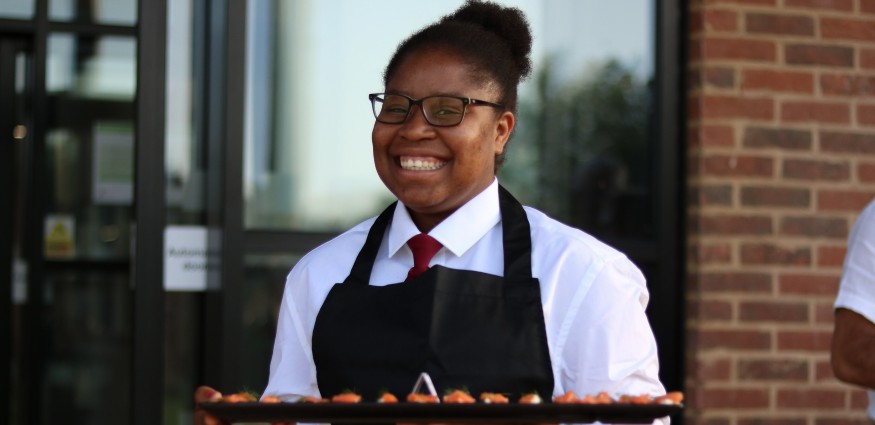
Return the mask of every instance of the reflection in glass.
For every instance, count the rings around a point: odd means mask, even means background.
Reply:
[[[0,19],[4,18],[11,19],[30,19],[34,16],[35,4],[35,0],[3,0],[0,4]]]
[[[387,0],[367,2],[340,0],[330,2],[258,0],[250,2],[247,69],[246,165],[244,190],[246,228],[312,231],[339,231],[379,212],[392,198],[374,171],[369,137],[374,120],[367,101],[367,93],[382,91],[382,71],[399,40],[458,6],[462,1],[399,3]],[[647,159],[654,140],[650,133],[651,83],[654,68],[653,35],[653,0],[608,3],[594,0],[508,0],[500,2],[521,8],[529,18],[535,40],[532,55],[535,72],[521,87],[518,128],[508,148],[508,160],[499,177],[526,204],[533,205],[568,223],[602,235],[634,235],[651,226],[652,218],[637,216],[649,209],[653,181]],[[375,25],[389,10],[394,18],[391,25]]]
[[[205,226],[205,173],[204,142],[201,131],[205,112],[199,100],[203,93],[204,41],[197,28],[203,30],[204,12],[195,10],[196,5],[204,6],[202,1],[176,0],[167,3],[165,139],[165,176],[166,226],[186,225],[193,226]],[[163,404],[164,424],[188,424],[193,422],[193,405],[190,401],[197,385],[202,384],[201,373],[204,307],[203,294],[191,292],[168,292],[164,296],[164,381]]]
[[[128,422],[130,415],[131,354],[130,349],[132,315],[127,270],[116,272],[57,272],[48,274],[43,318],[44,342],[46,356],[44,394],[45,411],[42,423],[87,424],[115,424]]]
[[[168,3],[168,19],[166,55],[166,102],[165,152],[167,225],[180,225],[185,224],[200,225],[204,223],[205,175],[204,142],[200,131],[202,123],[198,121],[205,113],[197,95],[203,92],[202,66],[196,58],[203,58],[204,48],[201,39],[195,36],[196,19],[205,19],[195,14],[192,0],[181,0]]]
[[[55,21],[71,21],[115,25],[123,25],[132,26],[137,23],[137,0],[91,0],[87,1],[77,0],[49,0],[49,19]]]
[[[46,83],[49,112],[46,116],[45,151],[45,252],[47,272],[44,284],[45,380],[39,384],[45,397],[44,423],[99,424],[126,423],[130,417],[131,302],[130,283],[130,236],[133,204],[135,63],[136,43],[133,38],[55,33],[48,37]]]
[[[129,258],[131,210],[133,194],[134,111],[135,43],[133,39],[121,37],[80,38],[70,34],[51,34],[48,44],[48,65],[46,85],[52,110],[46,134],[46,150],[48,193],[46,225],[46,256],[52,259],[110,259],[125,260]],[[72,245],[68,251],[64,249],[65,244]]]

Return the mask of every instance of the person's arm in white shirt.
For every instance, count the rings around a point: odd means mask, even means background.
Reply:
[[[637,395],[643,394],[660,395],[666,393],[658,377],[658,363],[656,343],[645,312],[649,296],[644,279],[639,270],[625,258],[617,258],[605,264],[579,306],[563,354],[566,370],[562,371],[565,389],[572,389],[579,393],[606,391],[614,395],[624,394]]]

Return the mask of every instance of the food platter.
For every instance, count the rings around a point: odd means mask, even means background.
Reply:
[[[555,403],[533,404],[429,404],[407,403],[388,404],[374,403],[341,404],[335,403],[263,403],[255,402],[233,403],[212,402],[201,403],[200,407],[211,414],[231,423],[250,422],[348,423],[531,423],[587,423],[592,422],[615,423],[650,423],[655,419],[679,413],[684,406],[678,404],[567,404]]]

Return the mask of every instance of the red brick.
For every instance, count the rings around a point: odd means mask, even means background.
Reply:
[[[843,46],[800,44],[790,44],[785,47],[785,59],[788,64],[793,65],[815,65],[839,67],[854,67],[854,52],[853,48]]]
[[[875,94],[875,77],[866,77],[857,75],[839,74],[826,74],[821,76],[820,83],[822,93],[828,95],[851,96],[866,96]]]
[[[690,199],[695,205],[704,206],[732,206],[733,187],[729,185],[703,185],[701,186],[691,186],[689,192]]]
[[[827,325],[832,326],[834,321],[834,312],[833,306],[835,298],[835,294],[832,294],[827,297],[828,302],[816,303],[814,307],[815,315],[815,323],[819,324],[823,324]],[[838,280],[838,276],[836,279]]]
[[[729,263],[732,258],[732,250],[730,245],[725,243],[715,243],[711,244],[701,244],[692,246],[689,250],[691,262],[700,264],[718,264]]]
[[[684,418],[684,425],[731,425],[729,418],[723,417],[695,417],[691,415]],[[690,392],[685,399],[685,405],[690,406],[698,406],[696,392]],[[859,424],[862,425],[870,425],[868,424]]]
[[[802,189],[779,187],[741,187],[741,203],[743,206],[760,207],[809,207],[811,200],[809,189]]]
[[[753,70],[745,70],[742,75],[742,83],[741,88],[744,90],[760,90],[776,92],[801,93],[811,94],[814,90],[814,79],[812,74],[808,72],[792,72],[768,70]]]
[[[709,176],[728,176],[751,177],[772,177],[774,174],[774,160],[770,158],[741,155],[710,155],[701,159],[700,165],[702,174]]]
[[[717,359],[700,359],[694,362],[689,362],[691,370],[688,371],[690,377],[707,382],[716,381],[728,381],[731,375],[731,363],[728,359],[722,358]]]
[[[784,273],[779,276],[778,281],[779,293],[789,295],[804,295],[808,296],[815,295],[824,295],[833,296],[837,293],[839,284],[839,277],[836,275],[814,275],[807,273]]]
[[[700,321],[707,322],[729,322],[732,318],[732,304],[726,301],[714,300],[701,300],[701,301],[689,303],[689,318],[694,318]]]
[[[690,138],[689,142],[690,146],[717,147],[728,147],[734,145],[734,131],[732,127],[720,125],[702,125],[696,126],[694,125],[690,127]]]
[[[753,359],[741,359],[738,363],[738,378],[743,381],[771,381],[775,380],[786,381],[807,381],[808,377],[808,362],[804,360]]]
[[[848,161],[833,162],[827,161],[792,159],[785,159],[783,166],[783,178],[792,179],[814,181],[829,181],[836,182],[849,180],[851,171],[850,164]]]
[[[857,170],[857,176],[860,181],[864,183],[875,183],[875,163],[859,163]]]
[[[718,88],[733,88],[735,85],[735,70],[731,68],[715,67],[707,67],[702,70],[701,76],[703,85]]]
[[[817,208],[821,211],[834,211],[859,212],[875,197],[875,190],[865,191],[837,190],[820,190],[817,196]]]
[[[872,421],[866,419],[865,410],[868,403],[855,407],[853,405],[853,398],[854,390],[850,390],[852,401],[851,409],[847,410],[852,413],[859,413],[850,417],[843,417],[844,412],[840,411],[834,412],[838,417],[824,417],[823,415],[819,415],[815,418],[814,425],[872,425]],[[858,412],[853,412],[854,409]]]
[[[774,116],[774,103],[773,99],[760,97],[756,98],[728,96],[715,96],[707,95],[701,97],[701,116],[704,118],[744,118],[758,120],[772,120]]]
[[[863,104],[859,104],[856,111],[857,123],[864,125],[875,125],[875,105]]]
[[[818,256],[817,264],[818,268],[842,268],[846,252],[846,246],[820,246],[817,250],[817,258]]]
[[[807,36],[814,36],[814,20],[808,16],[789,15],[761,13],[747,13],[745,21],[746,23],[745,30],[750,33]]]
[[[785,6],[815,9],[820,9],[842,11],[853,11],[853,0],[785,0]]]
[[[772,279],[769,274],[763,273],[732,271],[725,272],[704,272],[696,276],[695,284],[700,291],[704,293],[750,293],[767,294],[772,292]]]
[[[806,418],[768,417],[743,417],[745,418],[738,418],[737,425],[806,425],[807,423]]]
[[[825,39],[836,39],[849,40],[870,41],[875,40],[875,20],[842,19],[822,17],[820,21],[820,27],[821,37]]]
[[[733,4],[744,5],[767,6],[773,6],[776,4],[776,0],[699,0],[705,4]]]
[[[727,388],[723,389],[704,389],[701,394],[699,407],[703,409],[731,409],[735,410],[752,409],[761,409],[769,406],[769,390],[761,388],[752,389],[736,388]]]
[[[805,331],[779,331],[777,337],[778,350],[818,352],[828,352],[831,345],[832,331],[825,331],[807,330]]]
[[[739,306],[739,320],[743,322],[800,322],[807,323],[809,319],[807,303],[750,301],[748,302],[741,302]]]
[[[820,131],[820,149],[825,152],[860,154],[871,154],[875,153],[875,134],[856,133]]]
[[[875,14],[875,0],[860,0],[860,7],[862,12],[864,13],[868,13]]]
[[[867,393],[863,390],[859,388],[853,388],[851,394],[851,409],[861,410],[865,409],[868,405],[868,397]],[[871,425],[871,421],[869,421],[867,425]]]
[[[860,48],[860,66],[865,69],[875,69],[875,49],[866,49]]]
[[[714,349],[757,350],[768,350],[771,346],[771,337],[770,333],[766,331],[744,330],[715,330],[707,329],[699,332],[696,338],[698,343],[698,350],[702,351]]]
[[[732,10],[714,9],[705,9],[692,12],[690,18],[691,33],[695,34],[704,30],[709,33],[717,31],[724,32],[735,32],[738,28],[738,14]]]
[[[844,390],[833,390],[813,388],[804,389],[792,388],[786,388],[782,389],[778,389],[777,398],[777,408],[807,409],[813,409],[817,410],[830,409],[840,409],[845,407],[845,397]]]
[[[811,249],[807,247],[795,248],[788,248],[766,243],[746,243],[741,245],[741,262],[745,265],[776,265],[799,266],[807,266],[811,264]]]
[[[787,236],[803,236],[813,238],[832,238],[845,239],[848,234],[848,227],[847,220],[843,218],[815,217],[786,217],[781,220],[780,234]]]
[[[781,106],[781,120],[787,122],[802,122],[807,123],[818,122],[823,123],[846,124],[850,124],[850,106],[845,103],[808,101],[785,101]]]
[[[768,235],[772,234],[772,217],[764,216],[736,215],[708,215],[706,216],[701,216],[696,220],[691,220],[691,231],[696,234],[709,235]]]
[[[712,67],[706,67],[699,69],[694,69],[690,71],[688,85],[691,91],[707,87],[711,87],[721,89],[730,89],[735,87],[735,72],[732,68]]]
[[[836,379],[832,369],[831,361],[817,361],[815,365],[815,380],[819,382],[821,381],[832,380]]]
[[[711,60],[746,60],[758,62],[775,62],[777,55],[775,42],[771,41],[725,38],[708,38],[703,40],[698,41],[702,59]]]
[[[812,147],[812,136],[810,131],[806,130],[795,130],[779,128],[767,128],[747,127],[743,137],[743,143],[744,147],[755,148],[776,148],[784,150],[810,150]]]

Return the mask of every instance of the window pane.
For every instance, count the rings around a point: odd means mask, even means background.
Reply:
[[[49,36],[46,84],[51,108],[46,136],[48,197],[46,223],[46,256],[53,259],[129,259],[130,233],[133,192],[133,147],[135,40],[123,37],[78,37],[71,34],[53,34]]]
[[[547,29],[535,32],[534,74],[521,88],[518,127],[508,149],[508,161],[500,173],[500,180],[526,204],[538,207],[560,220],[605,238],[648,238],[653,227],[653,217],[644,212],[653,211],[650,197],[655,184],[651,155],[656,140],[651,130],[654,29],[653,0],[634,0],[619,2],[552,0],[530,15],[538,17]]]
[[[49,19],[56,21],[72,21],[114,25],[135,25],[137,21],[137,0],[94,0],[90,1],[70,0],[49,0]]]
[[[250,2],[249,25],[245,199],[246,227],[336,232],[379,212],[392,198],[374,171],[370,142],[373,120],[366,94],[382,90],[382,71],[397,43],[418,29],[458,7],[462,1],[409,2],[336,0],[331,2],[256,0]],[[533,54],[534,74],[520,89],[519,126],[508,148],[508,160],[499,177],[523,202],[541,208],[557,218],[599,235],[636,235],[652,227],[652,218],[639,216],[649,208],[653,182],[649,151],[654,140],[650,133],[651,85],[654,65],[653,0],[634,0],[615,4],[592,0],[510,0],[501,2],[521,8],[529,18],[535,40]],[[394,25],[375,25],[389,13]]]
[[[46,83],[48,112],[46,116],[46,191],[45,242],[46,272],[43,323],[46,357],[44,382],[40,383],[47,407],[42,423],[122,423],[130,418],[131,319],[130,258],[133,195],[135,66],[136,40],[128,37],[81,36],[55,32],[48,37]]]
[[[0,4],[0,18],[23,19],[29,19],[34,16],[35,0],[3,0]]]

